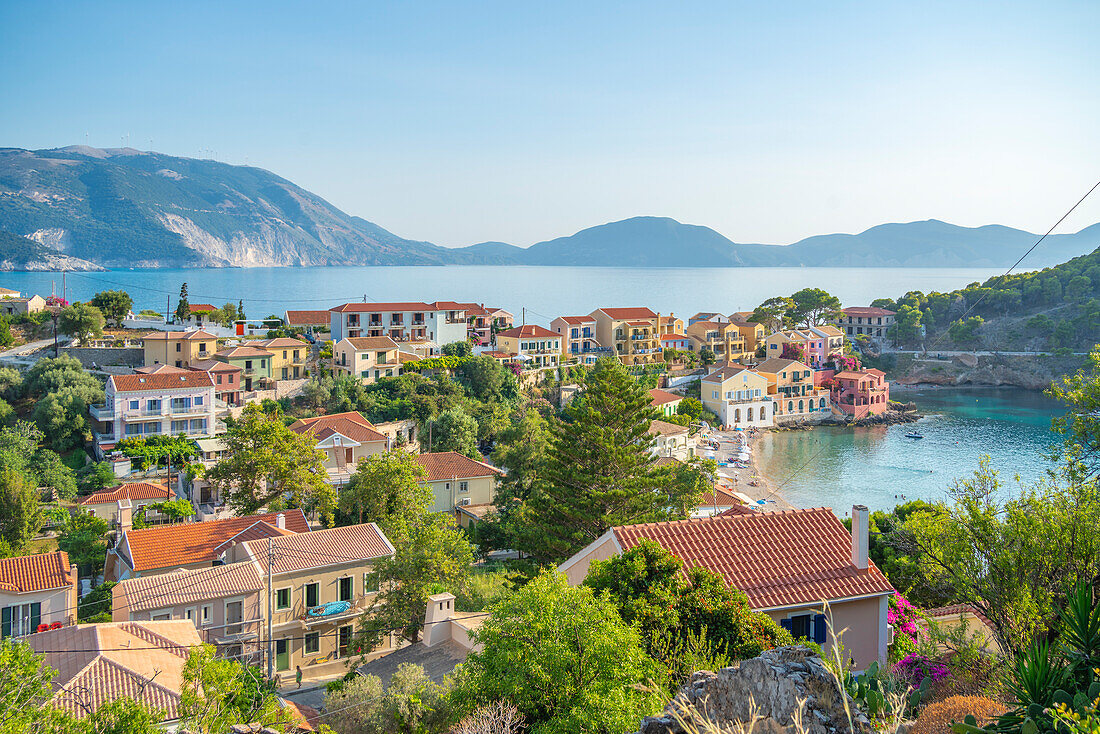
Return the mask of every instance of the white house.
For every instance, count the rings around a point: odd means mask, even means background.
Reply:
[[[429,342],[433,345],[428,353],[435,354],[443,344],[467,341],[467,314],[464,305],[454,302],[438,301],[433,303],[413,302],[373,303],[348,303],[329,309],[331,338],[335,342],[351,337],[388,337],[396,342]]]

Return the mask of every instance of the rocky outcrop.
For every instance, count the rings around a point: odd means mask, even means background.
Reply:
[[[888,373],[889,380],[901,385],[984,386],[1013,386],[1033,390],[1045,390],[1060,376],[1073,373],[1085,364],[1086,358],[1082,355],[1058,356],[1051,355],[963,354],[940,359],[929,358],[913,360]]]
[[[713,731],[762,734],[837,734],[845,732],[871,733],[872,726],[842,691],[836,678],[813,651],[804,646],[786,646],[767,651],[760,656],[716,672],[704,671],[695,673],[691,680],[667,706],[662,715],[644,718],[638,734],[691,734]]]

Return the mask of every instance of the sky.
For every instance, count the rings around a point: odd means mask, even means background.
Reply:
[[[455,247],[493,239],[523,246],[630,216],[655,215],[710,226],[736,242],[788,243],[817,233],[856,232],[884,222],[940,219],[965,226],[999,223],[1035,232],[1049,227],[1100,178],[1100,3],[1094,2],[563,2],[239,2],[133,3],[0,0],[0,147],[51,148],[74,144],[133,148],[263,167],[401,236]],[[1100,191],[1056,231],[1075,231],[1100,220]]]

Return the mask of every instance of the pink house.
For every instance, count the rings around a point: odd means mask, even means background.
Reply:
[[[889,384],[885,379],[885,374],[876,368],[856,371],[844,371],[836,373],[833,377],[834,385],[831,390],[832,401],[846,413],[856,418],[862,418],[872,415],[878,415],[886,412],[889,401]]]

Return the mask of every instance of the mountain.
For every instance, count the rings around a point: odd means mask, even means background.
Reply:
[[[857,234],[817,235],[789,245],[735,243],[709,227],[685,224],[667,217],[642,216],[605,224],[523,248],[501,242],[487,242],[455,249],[403,238],[363,218],[346,214],[323,199],[264,169],[134,150],[75,146],[49,150],[0,149],[0,258],[0,270],[117,267],[238,267],[348,265],[535,265],[665,267],[670,266],[1007,267],[1038,238],[1034,234],[998,225],[966,228],[935,220],[879,225]],[[1020,267],[1035,268],[1057,263],[1100,247],[1100,224],[1076,233],[1049,237]]]

